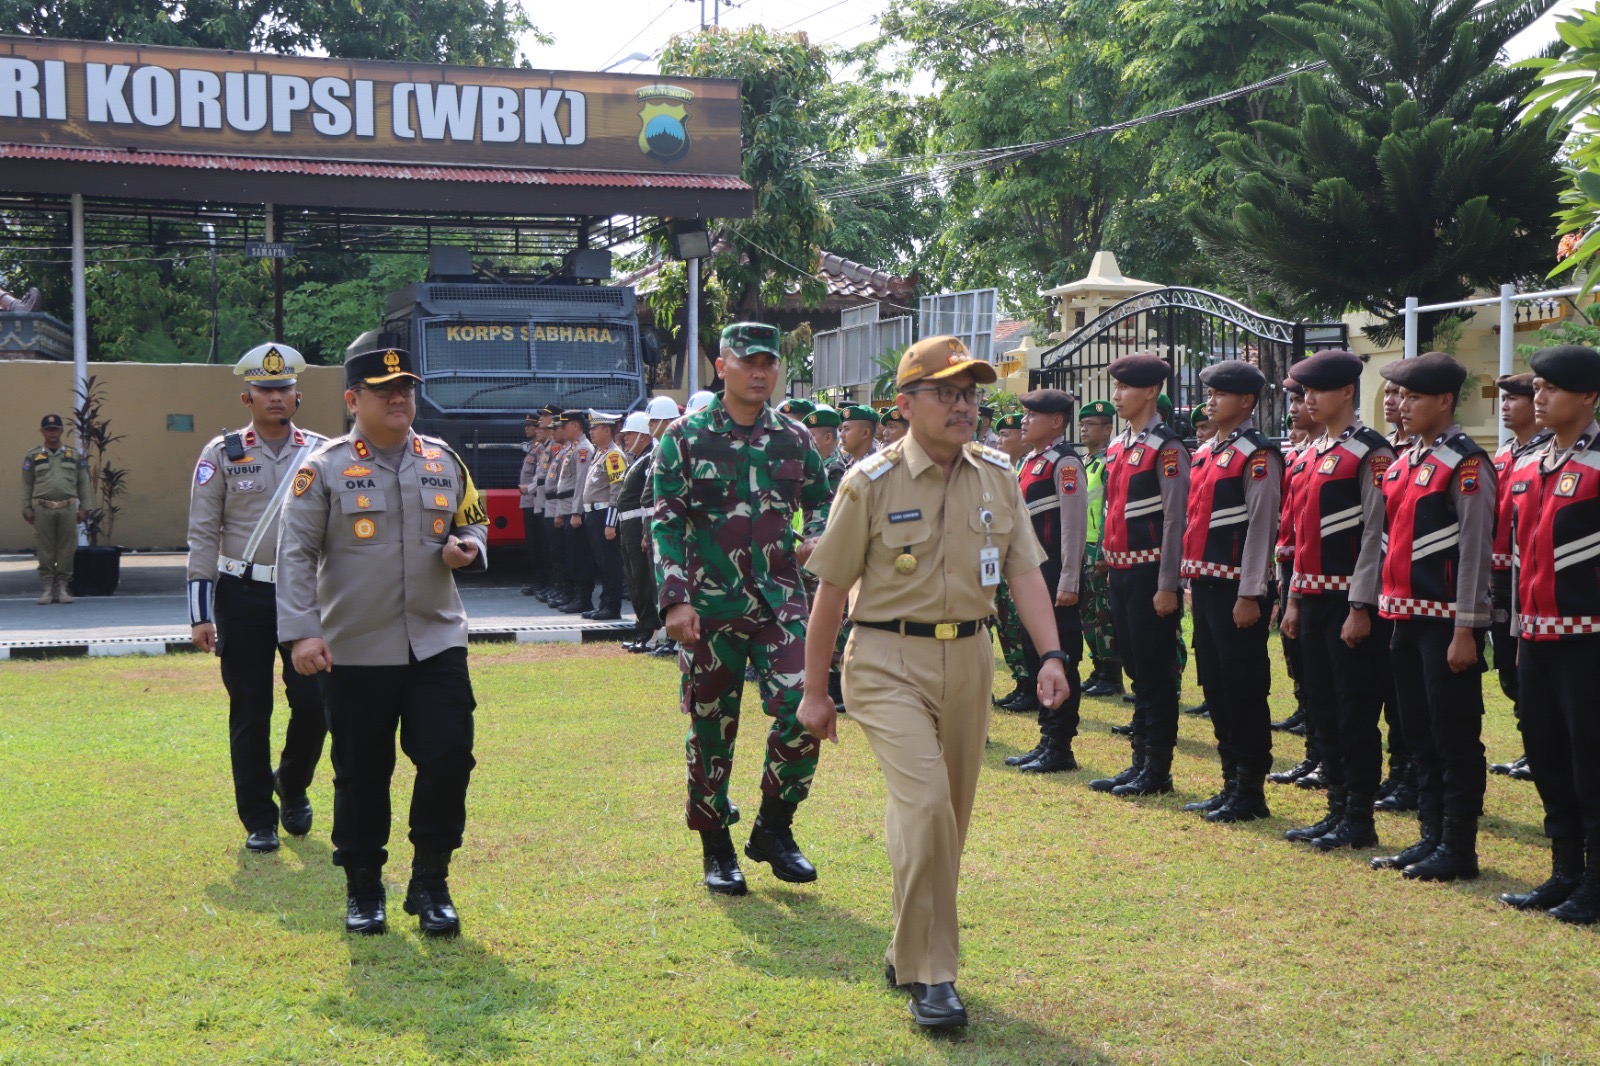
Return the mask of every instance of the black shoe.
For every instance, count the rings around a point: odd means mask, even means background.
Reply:
[[[1211,713],[1207,702],[1202,702],[1201,704],[1194,707],[1184,709],[1182,713],[1186,715],[1205,718],[1209,718]]]
[[[1143,759],[1136,754],[1133,764],[1127,768],[1110,778],[1094,779],[1090,781],[1089,786],[1094,791],[1106,793],[1111,793],[1116,788],[1124,785],[1134,780],[1139,774],[1143,767]]]
[[[1307,735],[1307,723],[1303,718],[1302,721],[1288,727],[1285,731],[1293,735],[1304,737]]]
[[[1427,858],[1440,844],[1443,825],[1442,815],[1419,816],[1420,836],[1418,840],[1395,855],[1374,857],[1368,864],[1372,870],[1396,869],[1404,869]]]
[[[1163,763],[1152,758],[1135,778],[1123,784],[1115,786],[1110,790],[1113,795],[1125,797],[1134,797],[1167,794],[1174,791],[1173,779],[1168,771],[1170,757]]]
[[[1041,751],[1035,758],[1017,766],[1021,773],[1038,774],[1072,771],[1079,769],[1074,754],[1070,746],[1050,746]]]
[[[1231,824],[1252,821],[1272,817],[1264,793],[1264,775],[1257,775],[1252,781],[1240,781],[1233,794],[1223,806],[1205,815],[1206,822],[1216,824]]]
[[[347,908],[345,927],[347,933],[362,935],[380,935],[386,932],[385,892],[381,877],[381,867],[346,867],[347,887]]]
[[[1402,869],[1402,876],[1411,880],[1442,882],[1476,879],[1480,874],[1476,850],[1478,819],[1474,817],[1445,817],[1440,844],[1426,857]]]
[[[1514,780],[1532,782],[1534,778],[1534,774],[1529,765],[1525,755],[1513,764],[1508,776]]]
[[[619,609],[615,607],[602,607],[586,613],[582,616],[592,621],[619,621],[622,617]]]
[[[1001,705],[1001,709],[1015,713],[1022,713],[1039,711],[1040,705],[1031,688],[1017,694]]]
[[[1184,804],[1180,809],[1185,812],[1206,814],[1219,809],[1225,805],[1231,796],[1235,787],[1235,781],[1229,777],[1224,780],[1223,787],[1215,794],[1207,799]]]
[[[679,648],[676,641],[669,639],[649,653],[655,657],[677,657]]]
[[[911,994],[910,1013],[918,1025],[924,1028],[953,1028],[964,1027],[969,1024],[966,1008],[959,997],[953,981],[929,985],[914,982],[908,986]]]
[[[1310,840],[1313,847],[1324,852],[1346,849],[1359,849],[1379,846],[1379,842],[1372,817],[1372,794],[1349,792],[1346,797],[1345,812],[1339,823],[1327,832]]]
[[[729,832],[726,828],[717,830],[702,830],[704,883],[709,892],[714,895],[742,896],[747,894],[747,884],[739,867]]]
[[[817,871],[795,842],[792,832],[792,820],[796,805],[769,797],[763,797],[762,805],[744,849],[746,857],[753,861],[770,863],[774,876],[787,883],[809,883],[817,880]]]
[[[419,853],[415,857],[412,876],[403,906],[406,913],[418,916],[420,934],[430,937],[453,937],[460,933],[460,920],[448,890],[448,871],[449,853]]]
[[[1518,910],[1548,910],[1566,902],[1579,887],[1584,867],[1583,840],[1575,838],[1557,838],[1551,840],[1552,860],[1552,874],[1548,880],[1525,893],[1506,893],[1499,896],[1499,901]]]
[[[1276,784],[1292,784],[1310,773],[1317,768],[1317,763],[1310,759],[1306,759],[1287,770],[1267,775],[1266,781]]]
[[[1014,685],[1013,691],[1002,697],[997,697],[992,699],[992,705],[998,708],[1007,709],[1007,704],[1022,695],[1025,690],[1025,685],[1019,682]]]
[[[1374,810],[1391,813],[1418,811],[1419,799],[1415,783],[1415,769],[1408,769],[1398,781],[1392,791],[1385,797],[1375,800]]]
[[[531,585],[523,587],[520,591],[522,595],[530,597],[535,597],[539,595],[540,589],[536,586]]]
[[[1271,728],[1276,731],[1288,731],[1299,727],[1303,728],[1303,724],[1305,720],[1304,708],[1297,708],[1290,716],[1283,720],[1271,724]]]
[[[249,832],[245,844],[245,848],[252,853],[263,854],[274,852],[280,848],[280,841],[275,829],[269,827]]]
[[[1006,757],[1003,761],[1005,765],[1015,767],[1031,761],[1043,752],[1044,746],[1042,740],[1039,745],[1028,751]]]
[[[1134,729],[1132,723],[1124,725],[1115,725],[1110,727],[1110,732],[1115,735],[1126,736],[1132,736]]]
[[[885,978],[887,985],[891,990],[903,992],[910,992],[910,986],[899,984],[897,980],[896,971],[893,964],[887,964],[885,971]]]
[[[1099,677],[1092,679],[1084,685],[1081,691],[1083,696],[1090,697],[1099,697],[1112,694],[1110,683]]]
[[[307,794],[303,791],[296,796],[286,796],[282,790],[279,773],[275,771],[273,779],[273,788],[280,801],[280,819],[283,830],[293,836],[304,836],[309,833],[313,822],[313,810]]]
[[[1548,911],[1551,917],[1569,924],[1590,925],[1600,921],[1600,848],[1591,838],[1586,847],[1586,864],[1575,889],[1566,900]]]
[[[1294,785],[1299,788],[1310,791],[1323,790],[1329,786],[1322,766],[1318,766],[1308,773],[1295,780]]]
[[[1283,833],[1285,839],[1300,842],[1309,842],[1333,830],[1343,818],[1346,804],[1346,794],[1342,788],[1334,788],[1329,790],[1327,801],[1327,811],[1323,818],[1317,822],[1307,826],[1292,828]]]

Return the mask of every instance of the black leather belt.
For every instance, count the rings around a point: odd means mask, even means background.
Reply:
[[[548,493],[547,498],[555,500],[562,500],[572,498],[575,494],[575,490],[569,490],[562,492]]]
[[[894,622],[856,621],[854,625],[912,636],[947,640],[973,636],[987,623],[988,619],[956,623],[939,623],[935,624],[906,621]]]

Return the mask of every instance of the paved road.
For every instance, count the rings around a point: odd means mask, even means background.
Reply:
[[[155,652],[170,644],[187,642],[189,634],[182,553],[124,555],[118,592],[112,597],[79,597],[73,605],[35,605],[38,592],[35,563],[31,556],[0,556],[0,649],[83,649],[98,645],[100,654],[123,650]],[[509,581],[518,576],[514,571],[495,573],[492,557],[490,573],[461,575],[462,595],[474,637],[525,640],[574,640],[613,637],[631,629],[634,615],[625,603],[623,623],[587,623],[573,615],[561,614],[520,593]]]

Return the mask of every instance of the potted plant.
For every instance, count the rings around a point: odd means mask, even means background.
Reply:
[[[78,393],[73,418],[78,445],[87,460],[96,506],[88,509],[84,527],[89,543],[76,550],[71,591],[74,596],[107,596],[115,593],[120,577],[120,556],[123,549],[110,543],[115,521],[120,511],[119,500],[126,490],[126,471],[114,465],[108,455],[111,446],[125,438],[111,432],[110,421],[104,415],[103,385],[90,375]]]

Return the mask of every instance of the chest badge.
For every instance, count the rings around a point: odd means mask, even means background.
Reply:
[[[1426,487],[1432,480],[1435,467],[1432,463],[1427,463],[1418,468],[1414,484],[1420,487]]]
[[[1134,447],[1128,454],[1128,465],[1135,467],[1141,465],[1145,451],[1143,447]]]
[[[348,467],[343,470],[343,476],[349,478],[366,477],[371,475],[373,471],[364,465],[355,464]]]
[[[1215,461],[1215,465],[1220,469],[1225,469],[1229,467],[1233,459],[1235,452],[1230,448],[1218,455]]]
[[[356,502],[359,509],[367,509],[371,507],[372,503],[371,498],[366,495],[359,495]]]
[[[443,507],[448,506],[449,502],[448,498],[442,494],[436,494],[434,497],[434,502],[435,506]]]
[[[445,520],[441,517],[437,517],[433,520],[432,527],[433,532],[437,535],[445,533]]]
[[[425,471],[432,473],[442,473],[444,469],[442,463],[435,461],[429,461],[424,464]]]
[[[236,482],[235,490],[239,492],[251,492],[255,490],[257,483],[252,479],[244,479]]]
[[[1561,475],[1555,490],[1555,495],[1563,497],[1570,497],[1575,495],[1579,481],[1579,475],[1574,472],[1566,472]]]
[[[1323,459],[1318,469],[1318,473],[1325,476],[1333,474],[1338,468],[1340,457],[1337,455],[1329,455]]]
[[[353,525],[353,532],[356,538],[364,540],[370,539],[375,536],[377,530],[376,523],[370,518],[364,517],[357,520]]]
[[[900,555],[894,560],[894,567],[897,573],[904,575],[911,575],[917,570],[919,562],[916,556],[908,552]]]

